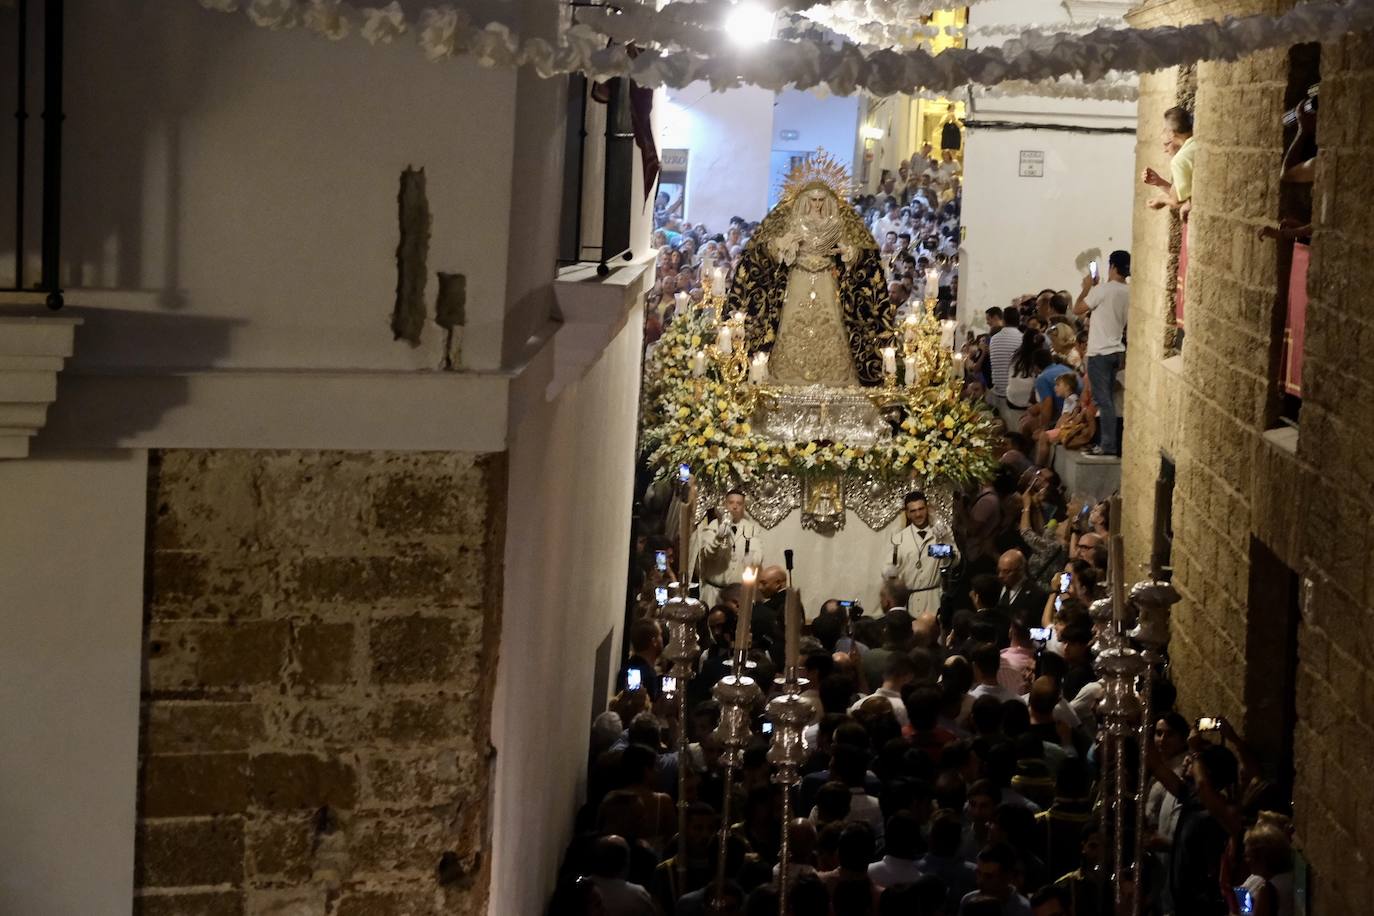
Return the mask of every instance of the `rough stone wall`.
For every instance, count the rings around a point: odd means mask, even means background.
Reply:
[[[498,634],[505,489],[505,457],[464,454],[231,451],[169,451],[152,456],[135,912],[145,916],[477,914],[486,912],[489,731]]]
[[[1316,226],[1309,286],[1301,426],[1297,452],[1302,468],[1300,499],[1289,508],[1299,534],[1301,568],[1312,584],[1304,613],[1298,674],[1297,823],[1299,835],[1318,876],[1314,896],[1319,914],[1374,912],[1374,786],[1368,775],[1374,752],[1374,433],[1374,363],[1362,356],[1374,339],[1374,169],[1374,37],[1323,45],[1321,103],[1318,132],[1321,148],[1313,208]]]
[[[1284,698],[1264,696],[1268,678],[1281,683],[1273,645],[1284,638],[1270,595],[1254,592],[1269,570],[1252,564],[1252,538],[1303,578],[1305,599],[1298,637],[1295,809],[1298,841],[1311,867],[1311,913],[1335,915],[1374,911],[1374,790],[1364,772],[1374,756],[1374,415],[1374,365],[1358,356],[1374,337],[1374,222],[1368,202],[1374,197],[1374,40],[1352,40],[1322,47],[1319,175],[1314,191],[1315,232],[1305,348],[1304,399],[1295,451],[1264,432],[1276,424],[1272,373],[1279,266],[1273,243],[1256,240],[1257,228],[1275,223],[1279,207],[1278,167],[1284,144],[1280,125],[1289,68],[1285,50],[1257,54],[1240,61],[1199,65],[1195,117],[1199,141],[1186,302],[1188,332],[1181,362],[1160,360],[1161,302],[1169,275],[1163,215],[1143,208],[1148,194],[1138,193],[1123,488],[1129,561],[1142,563],[1149,555],[1160,450],[1178,462],[1173,503],[1175,580],[1184,599],[1175,612],[1171,655],[1183,706],[1189,715],[1221,713],[1259,734]],[[1162,165],[1156,137],[1170,84],[1167,73],[1142,78],[1139,167]],[[1164,0],[1148,4],[1132,17],[1135,25],[1177,24],[1237,11],[1234,4]],[[1265,13],[1288,4],[1253,4]]]
[[[1163,451],[1172,456],[1177,452],[1179,373],[1155,371],[1165,357],[1171,307],[1172,269],[1171,217],[1144,206],[1155,190],[1137,181],[1131,243],[1133,267],[1124,411],[1126,418],[1122,468],[1122,496],[1126,504],[1152,506]],[[1160,130],[1163,112],[1178,102],[1178,68],[1140,76],[1139,119],[1136,148],[1137,171],[1148,166],[1165,175],[1168,163],[1161,147]],[[1123,518],[1128,533],[1127,569],[1138,569],[1150,559],[1153,517],[1134,511]],[[1181,357],[1172,363],[1181,367]]]
[[[1287,83],[1287,54],[1281,50],[1257,54],[1234,63],[1200,63],[1194,125],[1198,140],[1186,294],[1187,335],[1183,353],[1179,415],[1182,423],[1175,495],[1175,580],[1185,599],[1178,609],[1179,628],[1170,650],[1178,662],[1179,688],[1192,702],[1241,721],[1244,711],[1244,666],[1255,451],[1261,446],[1270,381],[1270,339],[1277,284],[1274,243],[1257,240],[1256,232],[1278,213],[1278,167],[1284,146],[1280,120]]]

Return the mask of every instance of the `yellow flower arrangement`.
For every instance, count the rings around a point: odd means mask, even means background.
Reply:
[[[990,478],[996,466],[994,419],[989,412],[960,397],[960,383],[953,380],[896,392],[905,399],[906,416],[892,438],[868,447],[841,442],[809,441],[784,442],[753,436],[749,416],[741,415],[735,399],[711,362],[703,379],[692,378],[692,356],[711,335],[701,311],[678,315],[660,337],[646,366],[642,408],[642,447],[660,476],[685,463],[697,474],[724,485],[782,471],[799,475],[855,472],[882,478],[946,482],[958,486]],[[938,334],[938,323],[922,327],[922,335]]]

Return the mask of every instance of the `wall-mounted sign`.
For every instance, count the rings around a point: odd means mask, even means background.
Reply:
[[[782,141],[796,141],[799,137],[799,131],[794,129],[784,129],[779,131],[779,136]]]
[[[1019,154],[1019,162],[1018,173],[1019,177],[1034,177],[1038,178],[1044,176],[1044,151],[1038,150],[1021,150]]]
[[[673,169],[685,169],[688,161],[688,149],[664,149],[660,151],[660,160],[661,168],[666,170]]]

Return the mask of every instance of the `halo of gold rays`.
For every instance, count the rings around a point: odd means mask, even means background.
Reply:
[[[853,190],[853,181],[846,166],[822,148],[818,149],[796,164],[782,181],[779,204],[789,202],[806,187],[815,183],[825,184],[843,202],[847,202]]]

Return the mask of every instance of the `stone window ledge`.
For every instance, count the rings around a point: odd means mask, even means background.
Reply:
[[[24,458],[29,454],[30,442],[47,421],[50,405],[56,400],[58,392],[57,380],[67,358],[72,355],[75,331],[81,318],[29,313],[27,305],[0,309],[0,459]]]
[[[631,312],[644,301],[644,296],[653,286],[657,251],[650,249],[647,254],[631,262],[619,262],[606,277],[597,276],[595,263],[581,263],[562,269],[554,281],[555,296],[563,323],[554,336],[555,352],[553,374],[545,394],[550,401],[564,388],[584,375],[624,326]]]
[[[1299,427],[1285,425],[1263,432],[1262,438],[1275,447],[1291,455],[1296,456],[1299,438]]]

